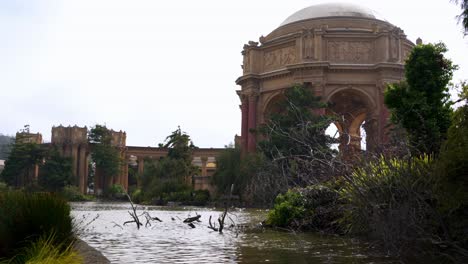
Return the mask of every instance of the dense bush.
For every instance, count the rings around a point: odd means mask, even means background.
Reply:
[[[139,203],[143,202],[143,193],[141,189],[136,189],[132,192],[131,197],[132,201],[135,203]]]
[[[62,197],[68,201],[87,201],[91,199],[89,196],[83,195],[77,186],[65,186],[60,192],[60,194]]]
[[[269,212],[266,224],[274,226],[294,229],[323,231],[330,232],[339,232],[338,220],[342,215],[342,208],[337,191],[336,192],[334,184],[329,183],[315,185],[304,188],[296,188],[288,190],[285,194],[280,195],[276,198],[274,208]]]
[[[7,184],[3,182],[0,182],[0,193],[3,192],[9,191],[7,190],[9,189]]]
[[[445,223],[437,207],[438,203],[434,188],[436,180],[433,173],[434,163],[428,156],[418,158],[413,158],[405,160],[380,158],[377,162],[372,162],[356,170],[343,187],[340,193],[348,205],[342,224],[349,233],[363,235],[380,242],[385,249],[397,255],[409,256],[418,254],[425,255],[443,250],[448,247],[449,235],[445,230]]]
[[[0,256],[8,258],[17,254],[21,248],[42,237],[54,234],[52,241],[53,245],[59,245],[63,243],[70,244],[72,237],[72,220],[70,214],[70,208],[67,202],[57,196],[46,193],[26,193],[17,191],[11,192],[0,193]]]
[[[452,121],[452,125],[448,131],[448,138],[443,146],[438,160],[436,164],[436,177],[437,181],[434,189],[437,196],[438,204],[438,208],[446,222],[446,227],[452,238],[456,242],[458,247],[468,249],[468,155],[468,105],[464,105],[455,111]],[[468,87],[465,87],[465,93],[468,93]],[[468,259],[468,250],[466,252]]]
[[[108,191],[107,195],[111,198],[120,199],[126,199],[126,193],[125,189],[122,185],[118,184],[115,184],[111,186],[111,187]]]

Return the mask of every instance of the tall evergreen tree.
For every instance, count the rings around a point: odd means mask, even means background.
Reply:
[[[400,125],[407,131],[410,148],[413,154],[430,153],[438,153],[440,147],[446,136],[446,134],[451,122],[451,104],[448,86],[456,66],[448,59],[444,57],[444,53],[448,50],[442,42],[437,44],[429,44],[419,45],[414,48],[406,62],[405,69],[405,73],[406,81],[389,85],[385,93],[385,103],[391,112],[391,119],[393,123]]]

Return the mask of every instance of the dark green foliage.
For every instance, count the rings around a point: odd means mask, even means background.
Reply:
[[[8,157],[11,150],[12,145],[14,144],[15,138],[10,136],[0,134],[0,160],[6,160]]]
[[[448,85],[456,68],[451,61],[445,58],[444,54],[447,50],[444,44],[433,44],[419,45],[414,48],[406,62],[405,69],[406,82],[389,85],[385,95],[385,103],[391,112],[391,119],[393,123],[400,125],[406,130],[408,137],[410,146],[412,153],[417,155],[423,153],[438,153],[440,147],[446,136],[446,132],[450,125],[450,118],[452,112],[450,98],[448,91]]]
[[[312,90],[297,85],[285,91],[285,100],[280,101],[278,108],[281,110],[277,113],[272,113],[266,124],[259,128],[259,132],[266,138],[258,143],[261,152],[270,159],[281,157],[291,157],[309,155],[318,155],[322,157],[328,158],[332,156],[333,152],[330,147],[334,140],[329,136],[324,133],[327,128],[333,120],[331,117],[324,115],[316,115],[313,110],[325,108],[326,104],[320,101],[320,97],[314,96]]]
[[[298,221],[303,221],[305,212],[304,203],[304,199],[300,192],[296,190],[288,190],[285,194],[281,194],[276,197],[274,207],[269,213],[266,223],[270,225],[281,227],[288,227],[292,226],[296,227],[299,225]]]
[[[236,148],[226,148],[220,155],[217,159],[217,166],[216,171],[212,178],[213,183],[217,188],[219,195],[226,195],[230,193],[231,187],[234,184],[233,194],[241,195],[246,186],[249,177],[249,173],[244,170],[242,172],[240,168],[245,168],[246,160],[241,160],[240,155],[240,149]]]
[[[131,198],[134,203],[140,203],[144,201],[143,193],[141,189],[137,189],[133,191],[131,195]]]
[[[46,149],[42,146],[38,144],[32,143],[24,143],[16,142],[13,146],[9,158],[5,162],[5,166],[3,170],[0,175],[0,179],[6,183],[11,186],[18,187],[35,184],[32,177],[34,172],[34,166],[41,163],[46,154]]]
[[[181,131],[180,126],[174,131],[166,138],[165,143],[163,147],[169,149],[168,154],[168,158],[173,159],[180,159],[186,161],[191,161],[191,157],[192,150],[196,148],[193,143],[190,139],[190,136],[185,133]]]
[[[114,184],[108,191],[108,195],[112,198],[121,199],[127,199],[126,195],[126,191],[125,191],[124,187],[118,184]]]
[[[112,146],[112,134],[110,130],[105,126],[97,125],[90,129],[88,136],[88,141],[93,144],[91,153],[91,157],[95,164],[95,165],[103,175],[106,178],[111,178],[105,182],[113,182],[112,178],[119,173],[120,170],[121,160],[119,151],[116,147]]]
[[[0,193],[0,256],[9,258],[17,254],[18,250],[41,237],[55,234],[54,239],[54,244],[59,245],[68,241],[70,242],[72,238],[72,220],[70,216],[70,207],[66,201],[54,195],[45,193],[27,193],[16,191],[10,192]]]
[[[92,200],[92,196],[83,195],[77,186],[70,186],[70,185],[62,188],[59,194],[62,197],[66,200],[69,201],[87,201]]]
[[[55,192],[60,190],[64,187],[68,185],[72,184],[72,180],[73,176],[72,171],[72,163],[71,158],[64,157],[60,155],[56,149],[50,149],[48,154],[45,158],[45,163],[40,166],[39,185],[46,190]]]
[[[442,148],[437,165],[436,174],[437,184],[434,188],[436,192],[439,203],[439,209],[445,217],[448,223],[448,227],[455,241],[461,241],[462,247],[468,248],[468,237],[465,235],[468,234],[468,104],[466,100],[468,99],[468,87],[465,83],[460,94],[461,100],[465,101],[464,105],[455,110],[452,121],[452,124],[448,131],[448,137]]]
[[[292,229],[309,230],[332,232],[340,232],[340,228],[338,222],[343,212],[338,193],[334,188],[333,184],[316,184],[318,185],[309,186],[305,188],[296,188],[288,190],[284,195],[280,195],[276,198],[274,207],[268,215],[266,223],[273,226],[288,228]]]
[[[144,175],[141,175],[143,197],[147,201],[153,201],[164,202],[171,198],[172,193],[178,193],[177,196],[183,196],[191,191],[191,185],[188,180],[193,175],[197,173],[199,169],[192,164],[192,150],[196,148],[191,141],[189,135],[181,131],[180,127],[168,136],[165,143],[160,145],[161,147],[168,148],[168,156],[157,160],[153,160],[149,159],[145,160],[145,166]]]
[[[462,24],[464,31],[465,36],[468,35],[468,0],[452,0],[456,3],[461,5],[460,6],[462,10],[461,14],[457,17],[460,23]]]

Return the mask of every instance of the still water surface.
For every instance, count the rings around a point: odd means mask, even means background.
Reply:
[[[79,237],[100,251],[113,263],[292,263],[296,264],[307,263],[395,263],[396,261],[369,249],[368,245],[349,238],[329,236],[307,233],[297,233],[283,232],[253,228],[264,219],[266,211],[255,209],[233,209],[230,216],[237,225],[250,226],[246,228],[226,230],[222,235],[207,228],[210,215],[216,220],[222,211],[213,208],[181,207],[138,206],[138,212],[148,211],[152,217],[159,217],[164,222],[152,222],[152,226],[142,227],[139,231],[134,223],[123,226],[124,221],[132,220],[127,211],[131,210],[129,203],[113,203],[87,202],[85,203],[72,203],[72,214],[77,222],[82,226]],[[182,222],[184,218],[201,214],[201,222],[195,223],[196,228],[192,228]]]

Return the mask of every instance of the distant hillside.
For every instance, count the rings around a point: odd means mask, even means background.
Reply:
[[[14,141],[15,138],[14,137],[0,134],[0,160],[4,160],[8,157],[10,150],[11,145]]]

